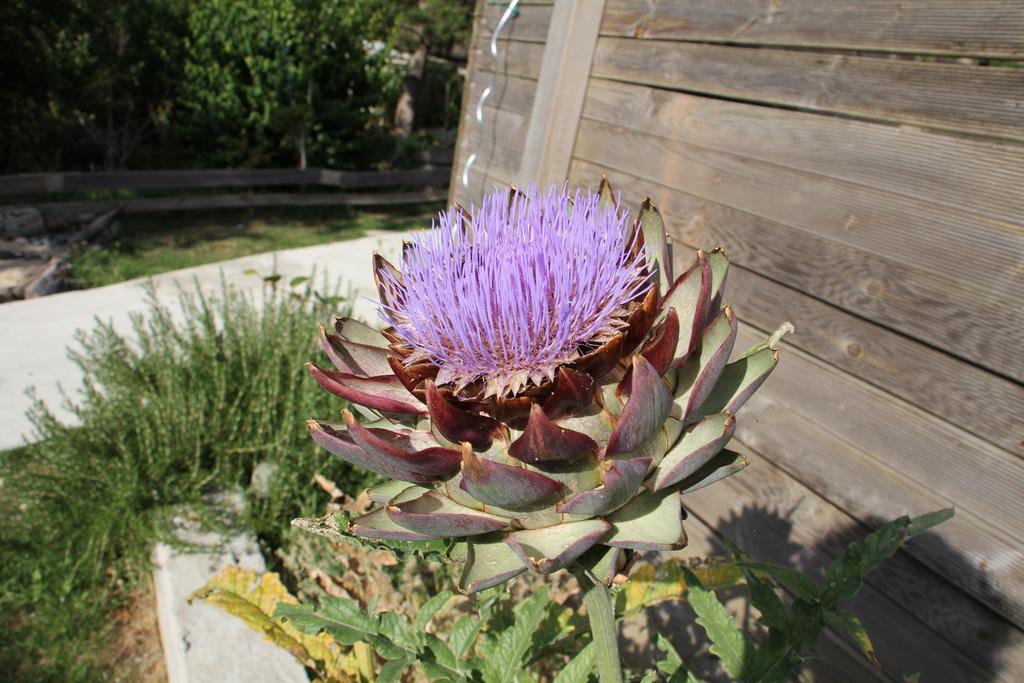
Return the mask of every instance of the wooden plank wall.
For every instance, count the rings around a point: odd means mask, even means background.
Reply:
[[[518,174],[552,12],[553,0],[519,3],[519,13],[500,33],[498,42],[499,59],[496,65],[490,53],[491,35],[504,10],[504,5],[478,0],[473,45],[470,56],[454,165],[449,187],[451,198],[468,206],[479,201],[481,195],[495,186],[512,183]],[[483,109],[483,127],[474,118],[481,93],[489,86],[492,90]],[[462,173],[468,159],[475,152],[477,157],[470,170],[468,187],[462,183]]]
[[[693,544],[704,549],[729,537],[757,558],[819,569],[883,520],[955,505],[956,519],[913,543],[871,578],[852,606],[874,639],[883,669],[866,667],[839,634],[832,634],[819,680],[901,680],[919,671],[925,681],[1024,681],[1024,196],[1024,4],[1018,0],[851,1],[847,0],[607,0],[569,174],[571,184],[596,186],[603,173],[633,206],[649,194],[663,210],[680,252],[723,244],[734,263],[727,290],[744,325],[740,349],[788,319],[796,325],[776,374],[739,415],[737,436],[754,464],[745,474],[689,497]],[[507,48],[500,79],[508,95],[491,113],[502,126],[489,143],[489,162],[476,167],[481,184],[455,193],[463,203],[478,201],[483,186],[515,178],[544,46],[544,7],[525,8]],[[464,126],[455,167],[460,174],[473,135]],[[469,91],[484,73],[479,55]]]

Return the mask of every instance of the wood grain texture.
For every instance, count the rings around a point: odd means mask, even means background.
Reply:
[[[823,1],[819,0],[689,0],[684,3],[643,0],[609,0],[601,34],[631,37],[789,46],[836,48],[931,54],[994,56],[1012,58],[1024,55],[1024,6],[1016,0],[889,0]]]
[[[0,196],[40,193],[80,192],[179,188],[183,189],[240,186],[270,186],[320,184],[321,170],[317,168],[305,169],[282,169],[161,170],[149,171],[87,172],[23,174],[11,176],[0,176]]]
[[[342,189],[354,189],[405,186],[413,187],[430,186],[443,186],[447,183],[450,172],[448,164],[433,168],[380,171],[371,173],[363,172],[340,171],[321,169],[320,186],[335,187]]]
[[[1024,496],[1023,463],[991,448],[910,406],[794,348],[789,348],[767,386],[748,401],[737,424],[737,436],[797,479],[866,525],[905,514],[918,514],[955,505],[958,515],[931,535],[910,542],[909,552],[953,583],[967,591],[1020,627],[1024,622],[1024,527],[1016,510]],[[742,326],[736,348],[748,348],[766,333]],[[1007,502],[1010,508],[997,509]]]
[[[46,215],[55,214],[104,212],[120,206],[123,213],[145,213],[170,211],[275,206],[392,206],[442,201],[447,197],[447,190],[441,186],[418,191],[393,193],[267,193],[146,198],[123,200],[97,200],[39,204],[39,209]]]
[[[539,5],[525,5],[520,3],[517,14],[508,22],[499,35],[499,40],[512,40],[545,43],[553,11],[553,4]],[[506,6],[502,4],[488,4],[484,7],[480,30],[489,39],[503,14]]]
[[[910,479],[877,465],[867,454],[841,440],[773,399],[769,392],[762,392],[743,408],[748,416],[736,434],[804,484],[863,523],[908,514],[917,514],[954,505],[953,501],[918,486]],[[963,505],[956,505],[958,517],[930,539],[926,538],[913,544],[910,553],[950,581],[1019,626],[1023,615],[1021,597],[1021,562],[1019,543],[985,528],[983,520],[967,511]],[[947,551],[950,547],[958,549],[955,557]]]
[[[869,320],[874,314],[900,307],[917,312],[919,320],[934,324],[939,331],[951,328],[947,310],[954,304],[939,292],[907,292],[883,299],[859,301],[845,296],[842,287],[862,277],[902,280],[906,277],[900,270],[889,271],[875,258],[801,237],[797,232],[738,211],[617,172],[577,161],[570,176],[574,184],[594,187],[606,172],[616,190],[635,203],[643,196],[652,195],[664,214],[668,228],[685,253],[686,247],[707,249],[722,244],[737,268],[730,278],[730,293],[739,313],[766,330],[784,319],[793,321],[799,333],[790,339],[794,345],[1012,453],[1024,456],[1024,425],[1018,417],[1024,413],[1024,387]],[[970,327],[984,325],[989,314],[967,308],[969,320],[955,320]],[[869,319],[848,313],[827,303],[828,298],[837,299],[840,306],[851,306]],[[935,311],[935,320],[928,316],[929,309]]]
[[[581,123],[575,151],[577,158],[603,169],[612,169],[707,200],[701,207],[721,204],[796,230],[789,243],[803,258],[779,260],[775,270],[807,269],[825,264],[831,255],[844,254],[858,262],[828,261],[832,276],[805,291],[859,313],[1019,381],[1024,380],[1024,355],[1017,353],[1019,339],[1024,335],[1024,311],[1016,304],[1024,294],[1024,234],[993,228],[972,215],[957,216],[915,200],[885,194],[855,185],[676,142],[671,142],[585,119]],[[777,240],[779,235],[762,233],[763,222],[748,236],[758,248],[777,249],[765,239]],[[794,274],[759,271],[773,278],[788,282]],[[963,325],[961,316],[973,317],[981,327]],[[687,220],[702,220],[702,214],[686,211]],[[911,305],[899,305],[904,296],[911,296]],[[820,252],[806,248],[812,243]]]
[[[902,551],[869,574],[861,593],[846,606],[860,617],[873,642],[887,679],[900,681],[919,670],[924,680],[1017,682],[1024,673],[1024,633]],[[826,567],[852,542],[862,541],[870,530],[743,444],[732,442],[752,463],[745,472],[683,498],[691,518],[696,517],[718,533],[738,545],[755,559],[799,568],[820,580]],[[737,419],[746,419],[742,410]]]
[[[588,76],[604,8],[604,0],[565,0],[556,5],[552,14],[539,78],[536,89],[520,167],[517,178],[520,185],[561,183],[566,179],[570,166],[574,143],[588,83]]]
[[[537,80],[513,76],[501,76],[487,72],[479,72],[468,84],[467,91],[469,95],[469,110],[466,118],[474,122],[475,110],[480,97],[486,88],[491,87],[491,92],[486,100],[485,106],[513,112],[520,115],[529,117],[532,107]]]
[[[964,286],[1000,293],[1024,294],[1024,229],[1014,230],[992,224],[977,215],[853,183],[744,158],[676,140],[672,141],[615,125],[583,119],[576,147],[576,156],[670,185],[849,246],[880,254],[886,258],[921,270],[941,273]]]
[[[990,218],[993,227],[1024,232],[1024,193],[1012,190],[1024,186],[1024,145],[954,136],[912,128],[747,104],[592,78],[583,114],[588,118],[695,145],[798,170],[847,181]]]
[[[829,373],[808,373],[809,360],[793,370],[795,387],[789,396],[795,404],[815,404],[820,412],[795,424],[808,424],[808,434],[800,430],[788,432],[788,427],[773,427],[766,416],[754,412],[749,420],[741,415],[740,423],[755,430],[771,430],[773,451],[761,450],[769,457],[776,458],[776,453],[790,449],[801,454],[791,465],[803,481],[812,481],[812,488],[828,497],[837,490],[845,502],[839,504],[849,511],[854,504],[860,519],[870,519],[872,515],[895,516],[902,510],[918,513],[956,502],[962,513],[972,498],[988,496],[990,488],[1007,476],[1016,481],[1010,483],[1010,488],[1022,486],[1017,473],[997,473],[989,468],[988,448],[976,449],[977,439],[964,443],[954,427],[944,424],[938,433],[932,433],[935,419],[877,389],[833,369]],[[977,572],[976,563],[998,557],[1004,570],[1012,563],[1012,543],[996,538],[989,532],[975,536],[971,530],[960,534],[969,559],[960,566],[962,571]],[[653,192],[666,214],[670,228],[677,238],[685,235],[705,246],[714,245],[718,240],[708,239],[706,229],[690,231],[671,218],[675,213],[662,198],[662,192]],[[1005,586],[1021,588],[1020,577],[1004,578],[994,583],[982,574],[971,579],[977,596],[1006,593]],[[756,235],[746,235],[726,243],[741,246],[755,258],[770,259],[777,240],[757,240]],[[592,184],[603,169],[577,163],[571,176],[574,183]],[[628,197],[653,189],[640,182],[633,188],[621,174],[611,172],[614,187]],[[908,460],[921,460],[896,480],[888,475],[889,468],[866,456],[868,451],[900,467]],[[949,496],[936,497],[933,491],[925,498],[914,498],[921,486],[931,487],[936,477],[946,477],[943,488]],[[956,474],[929,460],[936,445],[945,452],[941,459],[960,463],[960,471]],[[849,261],[842,253],[830,259],[826,253],[823,272],[810,274],[813,278],[828,277],[829,266],[839,268]],[[791,367],[793,354],[789,352],[763,392],[772,397],[784,367]],[[850,401],[868,404],[863,407],[871,413],[870,419],[848,416]],[[831,425],[838,421],[843,438],[810,428],[817,424]],[[879,353],[892,353],[890,343],[900,348],[898,334],[877,340],[885,350]],[[738,269],[731,276],[730,293],[748,284]],[[774,307],[784,315],[773,316],[772,326],[784,318],[790,298],[782,298]],[[791,340],[794,345],[803,343],[803,322]],[[737,297],[737,309],[741,315],[749,315],[749,307]],[[929,477],[920,480],[916,472],[921,468],[934,468]],[[982,411],[975,402],[961,407],[964,412]],[[955,384],[962,375],[953,367],[949,384]],[[1011,414],[1004,430],[1020,426]],[[810,256],[821,253],[815,244],[805,246]],[[745,260],[729,249],[735,263],[742,264]],[[1004,489],[1001,498],[1010,498],[1018,494]],[[720,225],[731,226],[736,223],[726,216]],[[872,512],[874,505],[882,503],[889,507]],[[849,461],[843,460],[848,452],[859,455]],[[893,456],[892,449],[903,450],[903,456]],[[808,268],[816,268],[819,264],[808,260]],[[960,478],[965,472],[970,481],[964,483]],[[773,292],[764,292],[765,299],[773,298]],[[838,343],[836,339],[827,339],[825,345]],[[1019,469],[1020,459],[1013,459],[1017,464],[1009,469]],[[802,271],[802,265],[794,265],[792,271]],[[916,507],[907,506],[907,500],[916,501]],[[878,444],[894,438],[893,444]],[[814,460],[805,465],[803,458]],[[806,466],[813,477],[802,470]],[[847,440],[858,448],[846,445]],[[956,580],[956,570],[950,579]],[[925,423],[915,422],[924,417]]]
[[[453,199],[467,209],[475,206],[479,206],[482,198],[485,194],[493,191],[497,188],[506,187],[510,184],[510,180],[488,175],[472,168],[468,174],[469,186],[464,186],[460,180],[453,190]]]
[[[801,415],[868,453],[879,462],[949,500],[960,503],[1011,538],[1024,539],[1024,462],[929,414],[820,360],[802,356],[790,363],[800,371],[783,372],[774,384],[773,396],[785,395],[789,405]],[[1024,579],[1023,563],[1019,570]]]
[[[539,77],[544,48],[543,43],[526,42],[514,40],[502,41],[499,47],[497,64],[490,53],[489,36],[481,35],[476,42],[474,50],[477,54],[476,59],[476,71],[496,72],[505,75],[531,78],[535,80]]]
[[[522,156],[524,142],[529,124],[528,117],[510,111],[495,109],[485,106],[482,129],[474,119],[468,123],[458,143],[455,167],[461,172],[472,153],[477,155],[472,168],[486,175],[499,178],[505,183],[513,182],[518,172]]]
[[[0,176],[0,195],[61,192],[83,192],[164,189],[199,189],[204,188],[324,185],[342,188],[363,188],[431,184],[441,183],[448,173],[448,169],[418,169],[383,171],[339,171],[317,168],[293,169],[224,169],[202,170],[165,170],[109,172],[73,172],[54,174],[24,174],[13,176]]]
[[[474,124],[473,113],[475,106],[471,101],[471,89],[468,85],[464,85],[463,89],[458,128],[456,138],[456,148],[450,174],[448,200],[449,205],[457,201],[457,191],[461,186],[462,163],[459,162],[457,151],[469,126]],[[476,0],[474,6],[472,30],[469,45],[478,45],[481,32],[481,18],[485,5],[486,0]],[[467,57],[467,65],[464,80],[464,84],[471,84],[478,76],[478,69],[479,50],[469,49]]]
[[[7,196],[50,193],[63,192],[64,173],[25,173],[8,175],[0,177],[0,196]]]
[[[517,40],[501,40],[498,63],[489,52],[490,30],[497,21],[492,8],[483,0],[477,0],[477,16],[472,43],[477,48],[470,51],[463,102],[450,185],[450,201],[457,201],[466,206],[479,203],[480,198],[495,184],[509,184],[520,164],[522,148],[543,52],[543,44],[532,44]],[[523,13],[530,12],[534,17],[551,15],[550,3],[539,2],[523,5]],[[475,113],[480,96],[489,85],[493,88],[483,107],[483,125],[476,122]],[[463,185],[463,172],[472,153],[477,157],[467,175],[468,186]],[[492,24],[479,20],[481,16],[493,18]]]
[[[798,331],[792,342],[809,353],[886,391],[1018,457],[1024,457],[1024,427],[1019,418],[1024,412],[1024,387],[865,320],[848,314],[820,300],[779,284],[749,270],[737,268],[730,278],[730,291],[736,303],[737,314],[763,328],[770,328],[780,320],[790,320]]]
[[[602,37],[595,52],[592,76],[742,100],[847,115],[1020,140],[1024,140],[1024,70],[1005,67],[986,67],[956,64],[923,63],[874,57],[857,57],[814,52]]]

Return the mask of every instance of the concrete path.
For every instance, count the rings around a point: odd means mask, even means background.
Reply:
[[[31,403],[25,391],[34,385],[38,397],[50,405],[61,419],[72,420],[72,416],[61,408],[61,386],[74,397],[81,383],[81,373],[67,356],[67,348],[74,345],[75,331],[93,329],[96,319],[112,322],[121,333],[131,332],[129,314],[144,310],[146,278],[89,290],[67,292],[43,298],[2,304],[0,310],[0,450],[16,447],[32,439],[32,427],[25,414]],[[362,297],[374,295],[371,267],[372,252],[378,251],[390,259],[395,260],[408,233],[379,232],[354,240],[246,257],[162,274],[150,279],[157,284],[157,297],[174,309],[179,287],[194,289],[196,282],[203,291],[220,291],[222,273],[226,282],[239,289],[257,292],[264,286],[260,278],[243,273],[252,268],[259,274],[280,273],[287,279],[316,271],[343,282],[343,291],[351,285],[354,291],[355,314],[367,320],[376,320],[373,306]]]

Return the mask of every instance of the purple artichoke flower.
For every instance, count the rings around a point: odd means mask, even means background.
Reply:
[[[658,209],[647,199],[635,219],[617,205],[606,182],[599,192],[568,193],[565,188],[495,192],[469,213],[457,205],[440,215],[434,227],[405,244],[400,269],[376,255],[374,265],[385,329],[381,333],[352,319],[337,319],[334,333],[321,332],[323,348],[338,370],[308,366],[322,387],[362,407],[370,422],[362,424],[344,410],[345,429],[311,419],[312,438],[341,459],[389,478],[369,492],[380,507],[352,521],[350,532],[365,538],[407,540],[457,539],[450,556],[464,564],[459,587],[472,593],[531,569],[549,573],[575,562],[609,583],[635,550],[681,548],[685,543],[681,496],[743,469],[744,458],[724,448],[734,432],[736,411],[778,363],[777,335],[729,361],[737,330],[735,316],[721,301],[728,262],[722,250],[698,251],[690,269],[673,279],[669,243]]]
[[[599,195],[577,192],[573,198],[553,186],[542,195],[532,188],[527,194],[503,192],[488,196],[466,230],[464,213],[454,208],[442,214],[435,229],[417,236],[404,252],[402,272],[382,270],[382,317],[411,352],[402,362],[407,366],[427,361],[439,367],[435,382],[461,393],[469,386],[480,387],[485,397],[517,395],[525,386],[540,387],[554,380],[556,368],[575,362],[589,350],[596,349],[626,328],[629,306],[652,289],[643,243],[627,222],[628,213],[602,208]]]

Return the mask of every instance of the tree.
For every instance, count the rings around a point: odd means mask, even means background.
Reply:
[[[76,167],[95,157],[98,150],[103,169],[122,168],[138,145],[156,127],[171,106],[179,80],[186,0],[57,0],[49,4],[18,0],[4,4],[0,20],[3,29],[2,62],[5,66],[2,112],[5,127],[10,133],[4,153],[6,166]]]
[[[366,155],[378,138],[379,102],[387,93],[384,56],[368,52],[362,41],[366,24],[374,10],[372,3],[311,0],[215,0],[194,4],[189,16],[183,102],[189,138],[197,145],[204,140],[210,150],[212,163],[254,165],[279,162],[289,157],[302,168],[314,157],[329,165],[349,166]]]
[[[0,167],[8,172],[104,168],[190,166],[326,165],[345,169],[395,162],[419,146],[420,139],[400,140],[416,125],[436,125],[457,117],[451,112],[461,84],[453,67],[427,70],[431,55],[446,54],[467,36],[471,22],[470,0],[133,0],[5,0],[0,6]],[[396,51],[414,52],[411,69],[393,59]]]
[[[47,38],[60,28],[54,16],[66,13],[68,3],[57,0],[48,8],[30,0],[11,0],[0,4],[0,82],[3,86],[0,90],[0,165],[6,172],[50,167],[58,161],[59,155],[47,141],[59,136],[59,125],[48,109],[48,79],[44,77],[50,70],[46,52]]]
[[[471,31],[474,2],[470,0],[420,0],[415,3],[392,2],[378,17],[384,30],[382,38],[391,46],[410,54],[401,92],[396,103],[393,121],[393,132],[402,139],[411,134],[416,114],[416,103],[426,72],[429,56],[440,53],[449,54],[454,44],[467,42]]]

